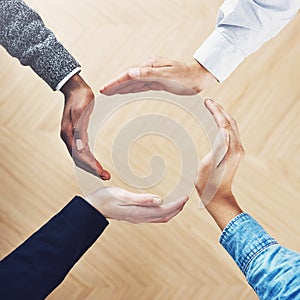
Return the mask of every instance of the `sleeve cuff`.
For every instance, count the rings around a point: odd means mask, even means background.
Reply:
[[[227,79],[230,75],[245,58],[246,56],[241,50],[237,48],[216,29],[215,29],[207,39],[203,43],[194,54],[194,59],[196,60],[212,74],[220,83]]]
[[[228,223],[228,224],[223,231],[219,240],[222,245],[231,256],[234,260],[243,273],[245,274],[250,263],[255,257],[265,249],[271,246],[271,245],[278,244],[276,240],[267,234],[261,225],[256,222],[251,216],[245,213],[241,213]]]
[[[92,236],[97,237],[102,233],[109,223],[105,217],[97,210],[85,200],[79,196],[75,196],[71,202],[62,210],[67,218],[72,221],[73,226],[77,226],[78,232],[87,232],[91,235],[91,239],[93,239]]]
[[[55,89],[56,91],[57,89],[57,91],[61,89],[68,80],[74,75],[80,72],[81,70],[81,68],[80,67],[76,67],[73,71],[69,73],[66,77],[59,82]]]

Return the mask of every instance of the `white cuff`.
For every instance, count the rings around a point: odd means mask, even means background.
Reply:
[[[194,58],[214,76],[220,82],[222,82],[230,76],[230,75],[244,59],[246,56],[241,50],[237,48],[216,29],[215,29],[194,54]]]
[[[60,90],[67,81],[74,75],[80,71],[81,71],[81,68],[79,67],[77,67],[62,80],[60,81],[56,87],[56,90]]]

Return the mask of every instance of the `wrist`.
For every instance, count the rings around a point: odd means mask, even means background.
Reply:
[[[106,215],[102,207],[101,206],[101,200],[97,197],[93,196],[93,194],[89,194],[88,196],[84,198],[86,202],[87,202],[93,207],[103,216],[107,219],[108,218],[109,218],[107,214]]]
[[[203,66],[196,60],[193,60],[191,64],[189,66],[192,71],[193,76],[195,84],[195,89],[197,92],[201,92],[204,89],[212,85],[217,82],[218,82],[216,78]]]
[[[66,96],[68,96],[75,92],[79,90],[82,90],[91,91],[91,89],[81,76],[77,73],[78,74],[75,74],[64,84],[60,90]]]
[[[205,208],[206,208],[209,213],[214,219],[221,230],[223,230],[232,219],[238,215],[243,212],[236,201],[235,197],[231,194],[226,195],[218,196],[217,196],[208,203]]]

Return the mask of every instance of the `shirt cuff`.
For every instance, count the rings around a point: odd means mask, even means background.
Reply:
[[[57,91],[61,89],[66,82],[74,75],[77,73],[78,73],[82,70],[81,69],[80,67],[76,67],[72,72],[67,75],[64,79],[59,82],[55,89],[56,91],[57,89]]]
[[[216,78],[220,83],[227,79],[230,75],[245,58],[246,56],[241,50],[237,48],[227,39],[226,39],[218,29],[215,29],[210,35],[203,43],[194,54],[194,58]]]
[[[109,223],[105,217],[97,210],[85,200],[79,196],[75,196],[72,201],[67,204],[62,211],[67,218],[72,221],[73,226],[77,227],[79,233],[83,233],[86,235],[90,235],[92,239],[99,236],[103,231]]]
[[[219,241],[222,245],[231,256],[237,264],[243,273],[246,274],[247,269],[251,261],[259,254],[265,249],[271,246],[271,245],[278,244],[276,240],[267,234],[261,225],[256,222],[251,216],[245,213],[241,213],[228,223],[228,224],[223,231]]]

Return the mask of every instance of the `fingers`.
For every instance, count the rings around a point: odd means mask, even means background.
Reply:
[[[66,146],[70,154],[72,154],[73,136],[73,130],[72,126],[71,117],[68,109],[65,106],[61,123],[61,128],[60,135]]]
[[[213,103],[219,108],[230,123],[231,127],[235,134],[235,136],[240,142],[240,136],[236,120],[219,104],[215,102]]]
[[[142,63],[140,67],[153,67],[157,68],[162,67],[170,67],[174,65],[178,64],[178,62],[174,60],[167,58],[159,56],[156,56],[148,58],[146,61],[145,61]]]
[[[102,165],[99,163],[90,150],[88,143],[88,135],[87,130],[90,116],[92,112],[94,105],[94,101],[90,102],[80,114],[76,110],[76,114],[72,112],[72,121],[73,127],[77,126],[73,133],[72,156],[77,166],[94,175],[101,178],[103,180],[109,180],[111,176],[108,171],[103,169]]]
[[[170,202],[170,203],[163,205],[155,207],[146,207],[136,206],[132,215],[135,221],[135,223],[165,223],[178,214],[183,208],[188,199],[188,195],[178,200]]]
[[[128,192],[129,193],[128,196],[130,199],[130,205],[147,206],[158,206],[162,204],[163,202],[162,198],[157,195],[151,194],[140,194]],[[126,205],[128,205],[127,203]]]
[[[71,153],[73,159],[76,166],[96,176],[101,178],[103,180],[109,180],[111,177],[110,173],[107,170],[103,169],[102,165],[98,162],[90,150],[88,146],[89,145],[85,145],[83,149],[79,150],[76,147],[73,141],[73,149]]]
[[[73,130],[73,136],[75,141],[75,145],[76,149],[80,151],[81,150],[88,144],[88,135],[87,131],[89,123],[90,116],[93,110],[94,106],[94,101],[93,99],[86,107],[82,108],[72,108],[71,111],[71,119]]]
[[[228,131],[231,127],[230,121],[227,118],[224,113],[220,108],[213,100],[210,99],[206,99],[208,100],[205,100],[205,104],[210,113],[212,114],[217,125],[220,128],[228,129]]]
[[[165,223],[167,222],[175,216],[181,211],[188,200],[189,199],[188,195],[177,200],[171,202],[160,207],[155,208],[158,214],[160,214],[155,218],[153,215],[151,221],[153,223]]]
[[[149,59],[138,67],[132,67],[127,70],[101,88],[100,92],[106,95],[122,94],[142,92],[152,90],[161,90],[180,95],[195,95],[198,91],[193,89],[193,83],[191,77],[191,69],[184,64],[167,58],[159,57],[155,57]]]
[[[103,169],[102,165],[97,161],[93,154],[92,154],[88,145],[88,135],[87,131],[89,120],[90,115],[93,109],[93,100],[87,106],[79,107],[72,107],[71,105],[67,105],[64,110],[62,121],[61,133],[61,137],[65,143],[72,158],[76,166],[104,180],[109,180],[111,176],[108,171]]]
[[[128,74],[131,80],[132,79],[136,79],[141,80],[147,78],[169,78],[169,72],[171,67],[170,66],[166,67],[162,67],[156,68],[158,67],[153,67],[145,66],[147,67],[137,68],[133,68],[128,70]]]
[[[161,217],[157,219],[154,219],[150,222],[153,223],[166,223],[172,219],[174,217],[181,212],[184,206],[183,204],[180,208],[169,214],[163,217]]]
[[[127,70],[123,72],[115,78],[104,85],[100,90],[100,92],[104,94],[109,95],[113,94],[113,91],[117,89],[119,85],[131,79],[128,73],[128,70]]]
[[[213,116],[218,127],[221,128],[225,129],[229,132],[230,138],[230,147],[233,147],[238,146],[242,147],[236,121],[225,111],[222,107],[212,100],[209,99],[205,101],[205,104],[207,108]]]
[[[212,149],[212,154],[213,158],[212,167],[214,169],[218,167],[224,158],[228,150],[229,146],[229,134],[227,130],[223,128],[221,128],[218,132],[215,138],[214,143]]]
[[[122,94],[135,93],[147,91],[151,89],[151,88],[147,83],[147,82],[135,80],[130,80],[126,81],[119,84],[107,90],[103,91],[103,95],[104,94],[108,96],[116,94]]]
[[[238,129],[237,124],[234,118],[229,114],[218,104],[212,100],[207,100],[206,99],[205,104],[208,109],[213,116],[215,120],[218,127],[222,130],[224,130],[224,129],[228,132],[229,136],[229,143],[227,153],[236,154],[235,156],[237,157],[238,161],[242,158],[244,154],[244,150],[242,146]]]
[[[151,90],[163,90],[161,83],[158,88],[157,86],[160,82],[160,78],[166,79],[170,78],[170,67],[158,67],[144,66],[146,67],[131,68],[121,74],[116,78],[109,82],[102,88],[101,87],[100,92],[106,95],[122,94],[129,93],[133,93]],[[141,84],[137,85],[138,82],[145,82]]]
[[[176,200],[170,202],[166,204],[162,205],[162,207],[165,211],[166,214],[169,214],[182,207],[183,207],[188,200],[189,198],[187,195]]]

